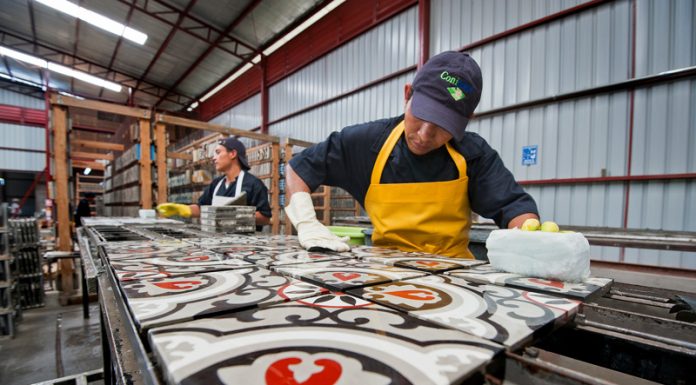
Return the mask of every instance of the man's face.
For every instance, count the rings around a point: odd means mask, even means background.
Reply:
[[[411,112],[411,100],[408,100],[405,108],[405,117],[404,121],[405,127],[405,136],[408,147],[411,152],[416,155],[423,155],[428,153],[443,146],[452,138],[451,134],[442,128],[434,124],[417,118]]]
[[[232,164],[234,157],[236,154],[236,150],[228,151],[227,148],[221,145],[217,145],[215,149],[214,162],[216,171],[221,172],[226,172]]]

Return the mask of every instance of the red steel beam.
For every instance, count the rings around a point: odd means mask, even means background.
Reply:
[[[156,102],[154,107],[157,108],[170,92],[174,90],[183,80],[187,78],[193,70],[201,64],[206,57],[226,39],[229,39],[228,34],[233,31],[235,27],[259,5],[262,0],[255,0],[249,4],[240,14],[237,18],[230,23],[223,33],[219,35],[217,39],[194,61],[174,83],[158,101]],[[253,52],[251,56],[255,55]]]
[[[263,57],[260,62],[261,78],[260,92],[261,104],[261,124],[260,129],[262,134],[268,134],[269,105],[268,88],[266,59],[267,58]]]
[[[430,42],[430,12],[431,4],[430,0],[419,0],[418,3],[419,40],[420,48],[420,54],[418,60],[418,68],[421,68],[429,58]]]
[[[673,174],[663,174],[641,175],[608,176],[606,177],[590,177],[568,178],[560,178],[536,180],[517,181],[521,185],[529,186],[538,185],[555,185],[578,184],[604,183],[611,182],[634,182],[660,180],[683,180],[696,179],[696,173],[677,173]]]
[[[134,89],[132,96],[137,92],[140,84],[147,76],[155,63],[170,44],[173,37],[180,28],[181,23],[188,14],[192,8],[197,2],[197,0],[192,0],[180,14],[176,22],[172,27],[170,31],[164,41],[160,46],[158,50],[155,55],[149,63],[145,70],[141,75],[138,80]]]
[[[36,186],[41,178],[47,171],[45,168],[44,170],[38,173],[37,174],[34,179],[30,187],[24,194],[19,204],[21,206],[19,207],[24,206],[25,203],[28,198],[33,192]]]
[[[635,90],[631,88],[629,103],[629,125],[627,151],[627,175],[631,175],[632,167],[632,157],[634,129],[635,99]],[[636,49],[636,19],[637,15],[636,6],[636,1],[634,0],[631,3],[631,60],[630,77],[635,79]],[[631,187],[630,183],[625,183],[624,190],[624,194],[623,227],[628,228],[628,220],[630,196],[630,191]],[[625,255],[625,248],[621,248],[619,256],[619,261],[624,263]]]

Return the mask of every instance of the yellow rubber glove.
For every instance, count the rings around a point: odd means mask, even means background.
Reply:
[[[320,249],[327,249],[339,252],[349,251],[350,247],[348,243],[350,237],[339,237],[330,232],[330,230],[319,222],[316,217],[316,214],[310,194],[305,192],[297,192],[291,196],[290,204],[285,207],[285,213],[297,230],[299,242],[306,249],[312,251]]]
[[[192,213],[189,205],[174,203],[164,203],[160,204],[156,207],[157,210],[162,216],[167,217],[178,216],[186,218],[190,218]]]

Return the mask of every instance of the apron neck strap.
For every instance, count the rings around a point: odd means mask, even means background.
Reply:
[[[396,144],[404,132],[405,126],[405,122],[401,121],[392,131],[382,147],[374,164],[371,176],[370,184],[379,184],[386,163]],[[452,158],[459,172],[459,179],[466,178],[466,162],[463,156],[452,147],[448,142],[446,146],[448,152]]]
[[[245,175],[245,171],[243,169],[238,175],[236,179],[235,192],[235,197],[240,195],[239,194],[241,193],[243,181]],[[220,181],[215,188],[212,196],[216,196],[219,189],[221,185],[225,182],[226,178],[226,176],[225,175]]]

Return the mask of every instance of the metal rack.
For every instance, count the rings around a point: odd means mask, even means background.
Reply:
[[[7,212],[7,202],[0,204],[1,225],[0,228],[0,335],[13,337],[14,333],[15,313],[13,296],[15,281],[13,277],[11,268],[12,258],[9,252],[10,250],[9,241]]]
[[[509,350],[496,357],[480,373],[469,379],[474,383],[485,383],[501,384],[505,381],[517,383],[555,383],[578,384],[647,383],[651,381],[678,383],[691,375],[691,369],[696,361],[696,313],[685,305],[683,298],[696,295],[658,288],[615,283],[610,289],[582,304],[574,320],[563,327],[519,350]],[[92,272],[98,282],[102,324],[102,336],[105,364],[105,383],[120,383],[126,379],[133,384],[163,384],[161,368],[153,363],[146,338],[138,332],[113,271],[106,267],[104,256],[91,253],[97,243],[104,243],[104,232],[120,230],[124,234],[135,233],[154,239],[167,235],[157,234],[129,225],[110,229],[88,229],[79,235],[83,260],[87,266],[97,266],[98,273]],[[194,231],[184,227],[176,227],[182,232]]]
[[[16,303],[22,310],[44,306],[43,276],[39,233],[36,219],[29,218],[27,219],[10,219],[8,222],[8,229],[11,240],[10,249],[12,264],[11,268],[16,282],[14,288],[18,302]]]

